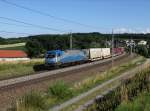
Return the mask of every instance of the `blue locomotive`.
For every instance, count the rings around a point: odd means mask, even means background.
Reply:
[[[67,50],[63,51],[59,50],[53,50],[51,51],[47,51],[47,53],[45,55],[45,65],[48,66],[59,66],[65,64],[73,63],[75,62],[84,61],[88,60],[88,58],[83,50]]]

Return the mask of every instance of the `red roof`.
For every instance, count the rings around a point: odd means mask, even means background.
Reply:
[[[27,55],[24,51],[16,50],[0,50],[0,58],[22,58],[27,57]]]

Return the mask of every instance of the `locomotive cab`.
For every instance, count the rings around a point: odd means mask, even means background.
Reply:
[[[45,55],[45,65],[48,66],[54,66],[58,64],[59,62],[59,58],[63,55],[63,51],[59,50],[55,50],[51,51],[47,51]]]

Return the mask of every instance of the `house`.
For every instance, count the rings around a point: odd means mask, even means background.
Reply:
[[[24,51],[16,50],[0,50],[0,61],[16,61],[29,60],[29,58],[28,58],[26,53]]]
[[[138,42],[138,45],[147,45],[147,41],[141,40],[142,41]]]

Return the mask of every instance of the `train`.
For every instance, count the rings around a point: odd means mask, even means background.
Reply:
[[[90,61],[94,61],[103,59],[112,57],[112,55],[113,53],[113,56],[117,56],[123,54],[124,52],[124,48],[112,48],[114,49],[108,48],[88,48],[90,49],[74,50],[67,50],[61,51],[63,50],[57,50],[47,51],[45,55],[45,66],[48,67],[53,67],[51,66],[57,67],[67,64],[78,63]]]

